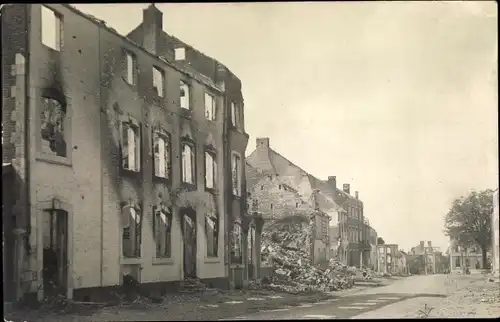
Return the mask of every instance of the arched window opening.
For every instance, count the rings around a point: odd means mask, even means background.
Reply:
[[[65,131],[66,107],[62,102],[50,97],[42,97],[42,109],[40,117],[41,123],[41,129],[42,151],[44,153],[50,154],[66,158],[67,154]]]

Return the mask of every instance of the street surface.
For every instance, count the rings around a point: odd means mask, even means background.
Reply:
[[[243,320],[248,319],[262,320],[269,319],[320,319],[351,318],[366,312],[376,310],[382,307],[406,300],[418,297],[444,297],[465,284],[455,283],[454,276],[442,275],[428,275],[426,276],[412,276],[400,279],[387,286],[372,288],[338,298],[316,303],[307,304],[270,311],[260,312],[242,316],[231,317],[231,319]]]
[[[94,309],[88,308],[78,311],[60,314],[56,312],[21,311],[9,318],[14,321],[34,321],[61,322],[80,321],[84,322],[105,321],[158,321],[201,320],[292,319],[334,319],[338,318],[367,319],[394,318],[416,318],[421,317],[420,311],[430,306],[433,311],[427,317],[489,317],[500,316],[500,307],[499,282],[473,271],[471,275],[432,275],[389,278],[387,286],[373,287],[360,287],[327,294],[293,295],[282,293],[269,292],[261,290],[223,293],[202,298],[188,297],[174,301],[175,295],[160,304],[141,304],[139,301],[138,306],[128,307],[121,305]]]

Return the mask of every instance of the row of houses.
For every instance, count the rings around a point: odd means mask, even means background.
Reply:
[[[163,292],[175,287],[187,277],[197,278],[214,287],[240,287],[259,275],[261,216],[247,211],[245,151],[249,137],[245,130],[244,103],[240,80],[224,65],[164,31],[162,12],[152,5],[144,9],[142,23],[124,37],[103,22],[66,4],[10,4],[1,7],[2,39],[2,100],[3,208],[4,292],[7,301],[34,296],[40,300],[50,291],[61,293],[70,298],[94,299],[107,290],[119,287],[128,275],[148,288]]]
[[[245,129],[244,101],[241,81],[224,65],[163,30],[163,14],[153,4],[144,9],[142,22],[124,37],[102,21],[67,4],[10,4],[1,7],[2,36],[5,41],[2,47],[2,150],[4,295],[7,301],[30,297],[40,300],[50,292],[62,293],[69,298],[95,300],[105,292],[121,286],[128,276],[136,280],[146,289],[164,292],[177,287],[187,278],[196,278],[213,287],[239,288],[260,277],[260,239],[266,220],[296,212],[315,213],[313,261],[319,263],[335,258],[351,266],[376,268],[377,264],[377,234],[365,216],[363,203],[357,191],[352,194],[348,182],[338,188],[335,175],[321,181],[271,149],[268,138],[258,138],[256,150],[245,158],[249,135]]]
[[[320,180],[297,165],[293,163],[270,146],[270,138],[256,138],[256,149],[246,159],[246,179],[249,204],[253,204],[263,216],[267,220],[282,218],[299,214],[314,215],[314,230],[312,246],[312,259],[314,263],[319,264],[327,262],[330,258],[334,258],[350,266],[375,268],[376,260],[376,249],[377,233],[370,225],[364,214],[364,207],[357,190],[352,195],[350,184],[346,183],[342,185],[342,189],[337,188],[336,176],[329,176],[327,180]]]

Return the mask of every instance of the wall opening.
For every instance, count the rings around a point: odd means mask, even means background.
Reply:
[[[43,212],[43,277],[45,294],[51,295],[58,294],[66,294],[67,289],[68,267],[68,215],[66,211],[57,209],[48,209]]]
[[[183,258],[184,259],[183,264],[184,278],[197,278],[197,240],[196,236],[197,232],[196,226],[196,211],[191,208],[180,208],[180,214],[182,226],[183,240],[184,245]]]

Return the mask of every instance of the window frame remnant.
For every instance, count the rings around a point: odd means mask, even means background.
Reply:
[[[208,189],[216,189],[217,187],[217,161],[215,152],[214,152],[210,150],[206,150],[205,153],[205,187]]]
[[[180,82],[180,107],[187,110],[190,110],[190,87],[188,83],[182,80]]]
[[[196,184],[196,147],[194,143],[186,141],[182,141],[181,146],[181,175],[183,183],[192,184]],[[188,148],[188,150],[185,149]]]
[[[243,230],[240,222],[234,222],[233,227],[231,231],[231,263],[236,264],[242,264],[243,256]]]
[[[205,230],[206,242],[207,250],[206,248],[207,257],[218,257],[219,227],[219,217],[217,211],[214,210],[213,212],[207,212],[205,215]]]
[[[162,178],[169,180],[171,173],[171,135],[167,132],[158,128],[153,130],[153,172],[155,177]]]
[[[231,163],[232,187],[233,195],[236,196],[240,197],[241,195],[241,158],[239,154],[233,152],[231,156]]]
[[[233,101],[230,102],[231,114],[231,123],[233,127],[238,128],[239,126],[239,109],[235,102]]]
[[[133,86],[137,85],[137,58],[135,54],[128,50],[125,50],[125,75],[124,79],[128,84]]]
[[[153,206],[153,231],[155,246],[155,258],[172,258],[172,227],[173,219],[172,208],[162,204],[158,206]]]
[[[122,169],[129,171],[140,172],[141,168],[141,139],[140,126],[130,121],[122,122],[121,131],[121,147]]]
[[[165,93],[165,74],[163,70],[158,67],[154,66],[153,66],[152,70],[153,76],[153,88],[155,92],[157,97],[163,98]]]
[[[204,100],[205,112],[205,116],[207,120],[214,121],[216,118],[216,100],[215,96],[207,92],[205,92]]]
[[[122,223],[122,254],[121,254],[123,258],[141,258],[142,232],[143,215],[141,210],[135,206],[127,205],[122,208],[122,217],[121,215]],[[130,245],[126,245],[127,241],[129,241]]]

